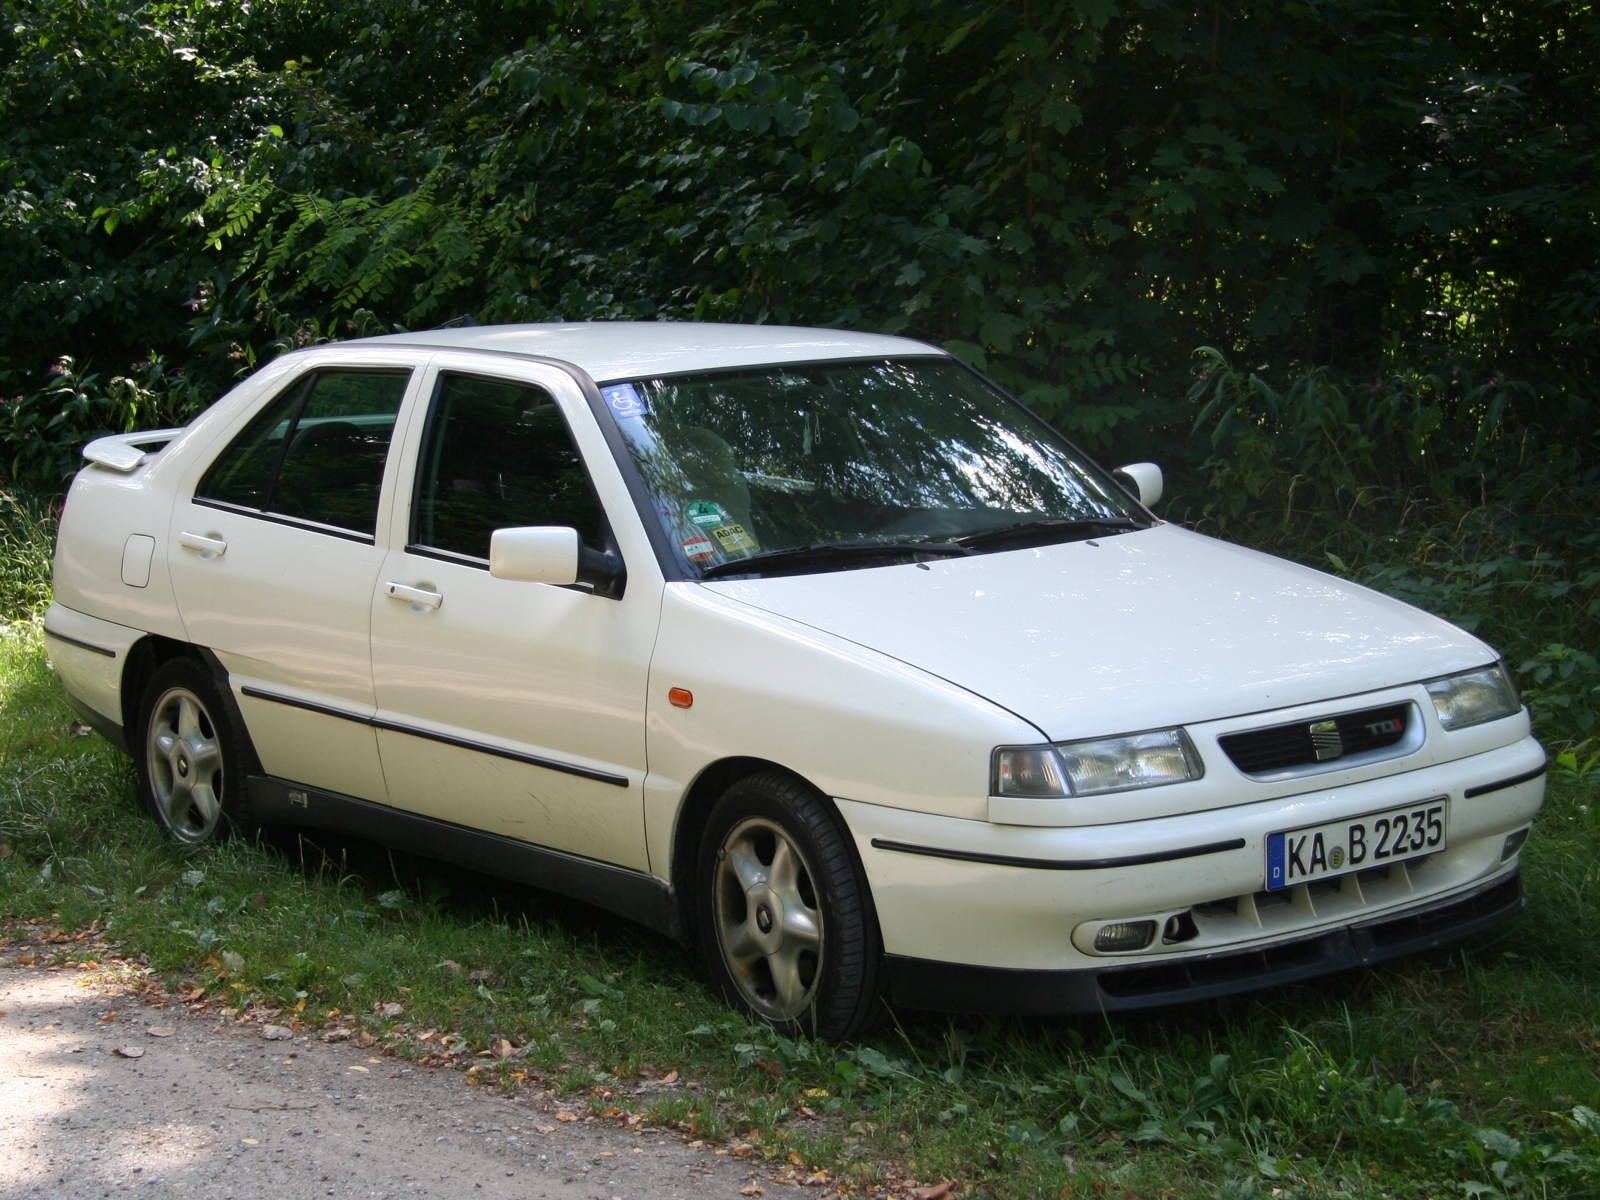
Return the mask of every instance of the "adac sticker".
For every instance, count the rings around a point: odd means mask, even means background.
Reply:
[[[716,551],[712,542],[702,534],[695,534],[681,544],[687,557],[693,562],[702,562],[715,556]]]
[[[759,547],[752,535],[748,534],[742,525],[734,523],[716,528],[711,532],[725,552],[754,551]]]
[[[631,382],[606,386],[600,390],[602,395],[616,418],[623,419],[648,415],[648,407]]]
[[[694,501],[689,504],[685,511],[686,519],[693,524],[702,528],[710,528],[727,524],[729,520],[728,514],[716,503],[709,501]]]

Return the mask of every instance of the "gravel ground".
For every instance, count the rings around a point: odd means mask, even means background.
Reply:
[[[536,1097],[506,1098],[489,1089],[467,1086],[460,1072],[413,1069],[346,1044],[263,1039],[259,1025],[241,1027],[142,996],[89,985],[77,969],[0,966],[0,1198],[145,1196],[293,1200],[303,1197],[516,1197],[523,1200],[741,1199],[755,1193],[753,1165],[666,1131],[621,1129],[608,1122],[557,1123]],[[795,1200],[818,1191],[795,1188]]]

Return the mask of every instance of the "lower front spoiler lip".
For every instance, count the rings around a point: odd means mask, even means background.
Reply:
[[[891,996],[902,1007],[940,1011],[1042,1016],[1133,1010],[1213,998],[1289,983],[1428,950],[1495,927],[1524,909],[1526,902],[1518,870],[1436,907],[1425,907],[1266,946],[1134,965],[1072,970],[1047,970],[988,967],[887,955]]]

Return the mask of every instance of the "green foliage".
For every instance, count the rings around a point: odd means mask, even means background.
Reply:
[[[1165,0],[1041,0],[1009,6],[954,0],[726,5],[677,0],[642,7],[610,0],[356,0],[339,6],[0,0],[0,471],[42,495],[60,489],[81,442],[101,432],[185,420],[243,373],[287,348],[470,317],[484,322],[629,318],[798,322],[884,330],[936,341],[984,369],[1101,456],[1163,462],[1171,517],[1353,577],[1477,629],[1513,662],[1547,737],[1584,738],[1599,715],[1590,658],[1600,647],[1594,365],[1600,278],[1597,24],[1585,4],[1216,4],[1204,11]]]

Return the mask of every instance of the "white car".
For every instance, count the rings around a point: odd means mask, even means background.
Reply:
[[[1448,623],[1356,585],[1156,519],[1161,473],[1149,463],[1105,472],[1047,424],[939,348],[896,337],[763,326],[605,323],[445,329],[320,346],[279,357],[184,428],[94,441],[64,505],[46,633],[53,662],[82,717],[133,757],[152,814],[186,843],[275,823],[334,829],[550,888],[702,945],[729,999],[757,1017],[836,1039],[861,1030],[888,1001],[909,1007],[1039,1014],[1126,1009],[1222,995],[1403,955],[1494,926],[1523,907],[1518,854],[1543,799],[1545,756],[1496,652]]]

